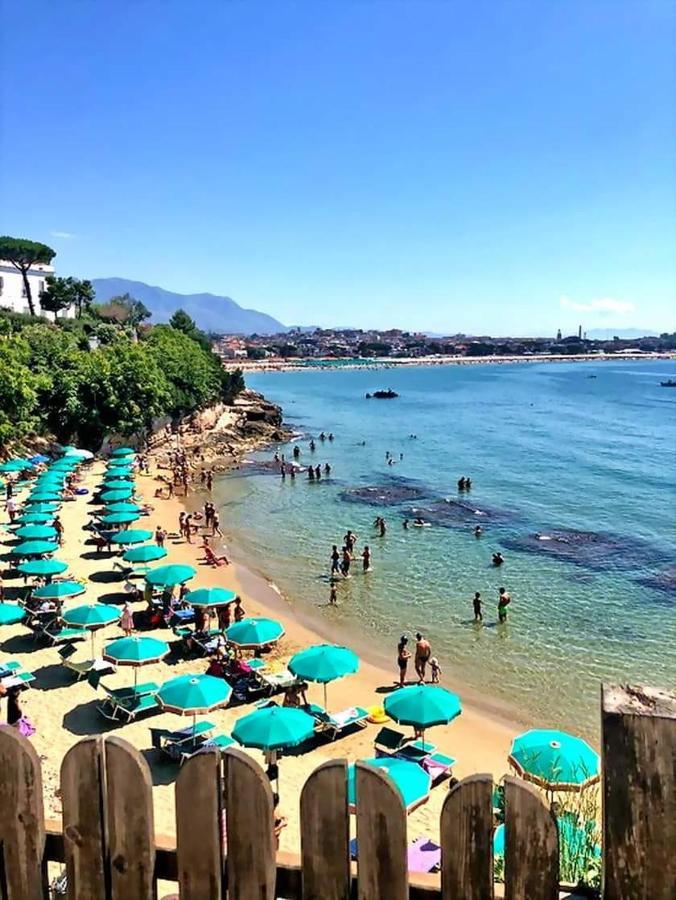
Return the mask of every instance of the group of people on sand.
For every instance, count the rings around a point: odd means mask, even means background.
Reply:
[[[425,683],[427,665],[430,664],[431,684],[438,684],[442,671],[437,658],[432,656],[431,643],[419,632],[415,635],[416,641],[414,657],[414,666],[419,685]],[[397,661],[399,673],[399,686],[405,687],[408,665],[412,655],[408,648],[409,638],[405,633],[399,640],[397,651]]]

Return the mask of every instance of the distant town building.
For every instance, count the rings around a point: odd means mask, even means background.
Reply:
[[[22,273],[9,261],[0,260],[0,307],[19,313],[30,313]],[[28,279],[36,312],[42,312],[40,304],[40,296],[45,289],[47,276],[53,275],[55,271],[53,265],[37,263],[28,270]],[[68,310],[60,315],[70,317],[74,316],[74,310]]]
[[[557,336],[556,337],[557,341],[560,341],[562,338],[562,333],[560,327],[557,332]]]

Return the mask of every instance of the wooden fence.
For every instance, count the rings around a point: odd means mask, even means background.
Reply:
[[[349,862],[350,819],[346,794],[346,761],[323,763],[307,780],[300,797],[301,855],[299,862],[276,855],[272,790],[260,767],[241,750],[209,751],[191,758],[176,778],[176,847],[155,840],[151,774],[143,756],[120,737],[85,737],[68,752],[61,767],[62,828],[45,827],[40,761],[31,743],[9,729],[0,729],[0,897],[4,900],[36,900],[47,896],[47,862],[65,862],[69,896],[73,900],[145,900],[156,897],[158,878],[177,882],[181,900],[302,898],[306,900],[442,900],[490,900],[499,893],[509,900],[555,900],[558,896],[558,832],[554,818],[537,791],[515,777],[505,779],[506,847],[504,888],[493,886],[493,779],[487,775],[471,776],[448,790],[441,813],[442,875],[410,877],[407,872],[407,820],[400,797],[384,774],[365,765],[356,764],[358,864]],[[603,820],[604,900],[674,900],[676,889],[676,695],[647,688],[608,688],[603,690]]]

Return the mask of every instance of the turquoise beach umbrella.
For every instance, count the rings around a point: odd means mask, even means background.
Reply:
[[[94,455],[91,451],[75,447],[66,447],[64,453],[64,458],[82,460],[89,460],[93,459]]]
[[[111,456],[114,457],[135,456],[135,452],[132,448],[128,447],[119,447],[112,451]]]
[[[57,536],[57,532],[55,528],[47,525],[31,524],[26,524],[19,528],[15,533],[17,537],[27,540],[51,540]]]
[[[146,576],[146,581],[153,586],[162,587],[172,587],[183,583],[195,576],[196,570],[193,566],[185,565],[172,564],[159,567],[150,571]]]
[[[186,602],[194,606],[205,607],[214,607],[228,604],[234,601],[237,595],[234,591],[228,589],[216,587],[204,588],[191,591],[184,598]]]
[[[59,549],[58,543],[50,541],[24,541],[10,551],[12,556],[18,557],[39,556],[55,552]]]
[[[122,556],[123,561],[133,563],[146,563],[158,560],[167,556],[167,550],[154,544],[150,544],[133,548],[125,551]]]
[[[133,489],[131,486],[123,490],[122,489],[105,491],[101,493],[100,498],[104,503],[109,503],[128,500],[133,494]]]
[[[106,484],[114,479],[121,479],[127,482],[133,480],[134,476],[131,467],[123,466],[118,466],[107,470],[104,482]]]
[[[111,479],[105,479],[103,483],[103,487],[107,490],[126,490],[130,488],[131,484],[129,480],[125,480],[117,478],[113,478]]]
[[[17,472],[32,468],[32,463],[26,459],[13,459],[0,464],[0,472],[9,473]]]
[[[213,710],[227,705],[232,693],[232,688],[224,679],[204,674],[199,675],[184,675],[173,678],[163,684],[156,697],[163,709],[181,715],[191,715],[206,714]]]
[[[16,624],[22,621],[25,615],[25,609],[17,604],[0,602],[0,625],[9,625]]]
[[[79,461],[75,458],[61,458],[50,465],[48,469],[49,472],[60,472],[69,473],[77,467]]]
[[[119,501],[106,505],[105,514],[118,513],[129,513],[140,512],[141,508],[138,504],[127,501]]]
[[[30,508],[26,511],[29,513],[49,513],[53,514],[58,511],[60,504],[52,502],[47,503],[43,502],[40,503],[36,502],[29,502],[28,504]]]
[[[541,729],[528,731],[514,739],[508,760],[520,776],[550,791],[579,791],[598,780],[600,776],[600,757],[585,740],[562,731]]]
[[[152,532],[144,529],[125,529],[111,536],[110,540],[112,544],[128,545],[144,543],[152,538]]]
[[[86,587],[82,583],[72,580],[56,582],[39,587],[33,591],[33,597],[40,599],[64,599],[77,596],[82,594],[86,591]]]
[[[108,643],[103,653],[103,659],[117,665],[134,667],[134,688],[137,683],[138,667],[161,661],[171,650],[166,642],[152,637],[123,637]]]
[[[61,574],[68,569],[68,564],[60,560],[52,559],[39,559],[20,563],[17,568],[20,573],[27,576],[40,577],[51,577],[55,575]]]
[[[300,709],[273,706],[257,710],[238,719],[232,732],[233,737],[244,746],[268,750],[276,750],[299,745],[313,735],[315,722],[311,716]]]
[[[431,786],[431,777],[421,766],[413,762],[396,758],[379,758],[367,758],[360,761],[384,772],[392,781],[403,801],[407,814],[428,800]],[[347,781],[348,801],[351,811],[355,810],[357,797],[356,782],[356,765],[351,763],[348,767],[348,777]]]
[[[63,486],[66,479],[66,474],[57,472],[46,472],[38,476],[38,477],[35,481],[35,487],[40,486],[40,487],[52,485]]]
[[[110,605],[99,603],[92,603],[83,605],[66,610],[61,616],[62,620],[68,625],[74,627],[86,628],[92,630],[107,626],[119,620],[121,613],[117,607]]]
[[[453,720],[461,713],[462,709],[459,697],[442,687],[427,685],[419,685],[400,689],[388,696],[383,703],[386,714],[399,723],[423,729],[436,725],[445,724]]]
[[[61,492],[52,489],[48,490],[34,489],[26,500],[27,505],[32,505],[44,502],[58,502],[62,500]]]
[[[273,643],[280,639],[284,633],[284,629],[281,623],[275,620],[266,618],[246,618],[241,621],[230,626],[226,631],[226,636],[230,642],[244,648],[254,648]]]
[[[136,512],[124,512],[120,513],[113,513],[107,514],[101,517],[101,522],[106,525],[118,525],[129,524],[136,521],[140,518],[140,513]]]
[[[598,827],[596,822],[590,822],[585,826],[577,824],[564,815],[556,819],[559,833],[559,840],[562,850],[564,845],[569,858],[578,858],[587,854],[596,859],[601,858],[601,848],[598,842]],[[494,832],[493,849],[495,856],[505,856],[505,824],[500,824]]]
[[[326,683],[357,672],[359,665],[359,660],[355,653],[346,647],[331,645],[316,645],[296,653],[289,662],[288,667],[293,674],[302,679],[322,683]]]
[[[35,512],[25,512],[17,520],[21,525],[36,524],[45,524],[52,521],[55,514]]]

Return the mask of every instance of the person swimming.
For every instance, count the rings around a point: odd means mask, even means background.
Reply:
[[[498,551],[492,555],[492,564],[495,566],[501,566],[504,562],[504,558],[502,554]]]
[[[313,439],[311,439],[309,444],[309,448],[311,452],[314,452],[316,449],[316,445]]]
[[[331,472],[331,467],[329,463],[327,462],[324,466],[324,472],[326,476],[329,476]]]
[[[478,525],[474,527],[474,534],[475,538],[480,538],[483,532],[482,526]]]
[[[465,479],[466,478],[462,477],[458,480],[457,485],[457,487],[459,491],[464,491],[465,489]]]

